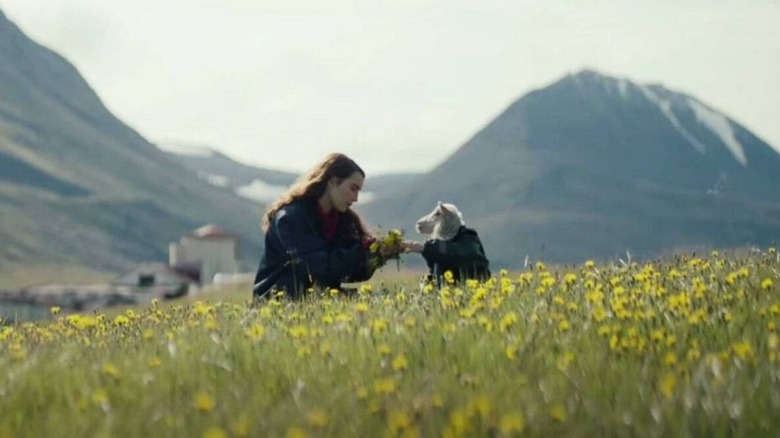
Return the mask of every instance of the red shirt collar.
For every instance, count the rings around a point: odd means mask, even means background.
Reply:
[[[317,212],[322,220],[322,228],[325,239],[328,242],[332,241],[335,235],[339,217],[338,211],[334,209],[327,213],[322,209],[321,205],[317,201],[316,206]]]
[[[320,203],[318,201],[316,204],[316,209],[319,216],[324,220],[330,219],[333,217],[338,215],[338,214],[337,210],[333,209],[332,208],[330,212],[325,212]]]

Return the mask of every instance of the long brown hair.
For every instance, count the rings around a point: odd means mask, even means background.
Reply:
[[[295,201],[302,199],[317,200],[325,193],[329,181],[334,177],[340,180],[348,178],[357,171],[365,178],[365,173],[361,167],[350,158],[340,153],[331,153],[324,157],[321,162],[300,178],[282,195],[270,205],[263,216],[262,227],[264,231],[268,229],[275,213],[282,208]],[[350,208],[345,212],[353,218],[361,238],[371,237],[371,234],[365,224],[357,213]]]

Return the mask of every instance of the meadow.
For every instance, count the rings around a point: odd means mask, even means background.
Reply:
[[[549,267],[539,262],[517,272],[497,271],[488,282],[449,283],[420,290],[414,277],[379,278],[361,285],[357,294],[345,297],[334,291],[314,291],[301,303],[276,298],[256,307],[248,305],[248,285],[203,295],[196,301],[161,303],[98,314],[63,314],[54,307],[51,322],[0,325],[0,436],[184,436],[189,437],[308,436],[778,436],[780,428],[780,354],[780,261],[775,247],[742,255],[683,255],[627,265],[586,262],[582,265]]]

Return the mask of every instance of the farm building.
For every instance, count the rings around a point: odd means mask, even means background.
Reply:
[[[212,283],[216,274],[234,274],[239,272],[240,264],[238,257],[238,238],[217,225],[205,225],[182,237],[178,243],[170,243],[169,248],[169,266],[179,272],[187,273],[191,277],[196,278],[200,285],[208,285]]]
[[[162,298],[174,298],[192,293],[197,286],[197,281],[193,278],[187,276],[162,263],[146,263],[139,265],[131,271],[124,274],[111,282],[112,286],[118,288],[126,288],[136,292],[152,292]]]

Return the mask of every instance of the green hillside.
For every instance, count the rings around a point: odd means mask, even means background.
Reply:
[[[261,251],[259,226],[260,208],[228,191],[201,181],[195,173],[176,162],[111,114],[73,66],[62,57],[30,40],[0,12],[0,172],[0,288],[3,276],[17,269],[31,271],[31,265],[49,266],[59,264],[83,267],[88,270],[115,272],[143,260],[166,261],[168,244],[193,229],[207,223],[216,223],[238,235],[247,265],[254,265]]]

